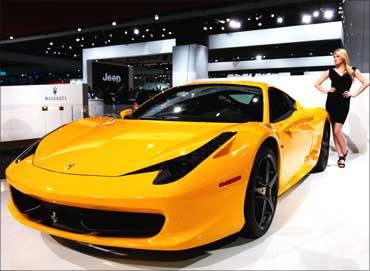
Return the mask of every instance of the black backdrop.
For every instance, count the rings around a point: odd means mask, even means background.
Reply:
[[[92,65],[93,82],[92,89],[90,93],[93,97],[96,96],[103,99],[106,105],[120,104],[124,104],[128,103],[129,96],[128,81],[129,75],[129,71],[127,66],[116,65],[96,62],[95,61]]]

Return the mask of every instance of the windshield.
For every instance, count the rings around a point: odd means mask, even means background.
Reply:
[[[262,121],[263,117],[263,107],[262,92],[260,88],[249,86],[221,84],[208,84],[206,85],[196,85],[176,87],[157,95],[150,99],[132,113],[130,119],[140,119],[161,120],[182,121],[213,122],[231,122],[236,123],[252,121]]]

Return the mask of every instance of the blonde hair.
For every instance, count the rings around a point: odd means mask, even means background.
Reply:
[[[349,56],[347,50],[343,48],[337,48],[333,53],[333,54],[338,53],[344,61],[345,63],[345,69],[347,73],[351,76],[352,80],[354,79],[355,73],[351,66],[351,64]]]

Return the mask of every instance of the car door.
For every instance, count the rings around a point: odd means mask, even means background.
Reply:
[[[285,93],[275,88],[269,88],[269,95],[270,121],[272,128],[278,136],[282,152],[281,151],[280,182],[279,186],[285,186],[298,172],[305,164],[310,154],[313,140],[313,131],[314,129],[312,125],[313,116],[308,111],[302,110],[297,110],[295,107],[295,101]]]

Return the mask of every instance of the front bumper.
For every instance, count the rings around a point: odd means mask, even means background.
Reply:
[[[71,240],[105,246],[155,250],[183,250],[203,245],[220,239],[240,231],[244,223],[244,198],[247,180],[249,176],[242,176],[241,180],[230,185],[220,188],[218,184],[222,181],[235,177],[236,170],[221,173],[204,167],[189,174],[179,181],[165,185],[152,185],[156,172],[119,177],[107,177],[72,175],[53,172],[33,166],[31,159],[27,159],[18,164],[13,164],[7,169],[6,174],[9,185],[24,194],[55,205],[63,205],[73,207],[109,211],[151,214],[156,214],[164,216],[164,223],[158,234],[149,237],[111,236],[100,236],[89,233],[78,233],[46,225],[39,223],[20,211],[14,203],[13,197],[9,202],[9,209],[14,218],[26,225],[40,231]],[[207,169],[207,174],[203,171]]]

